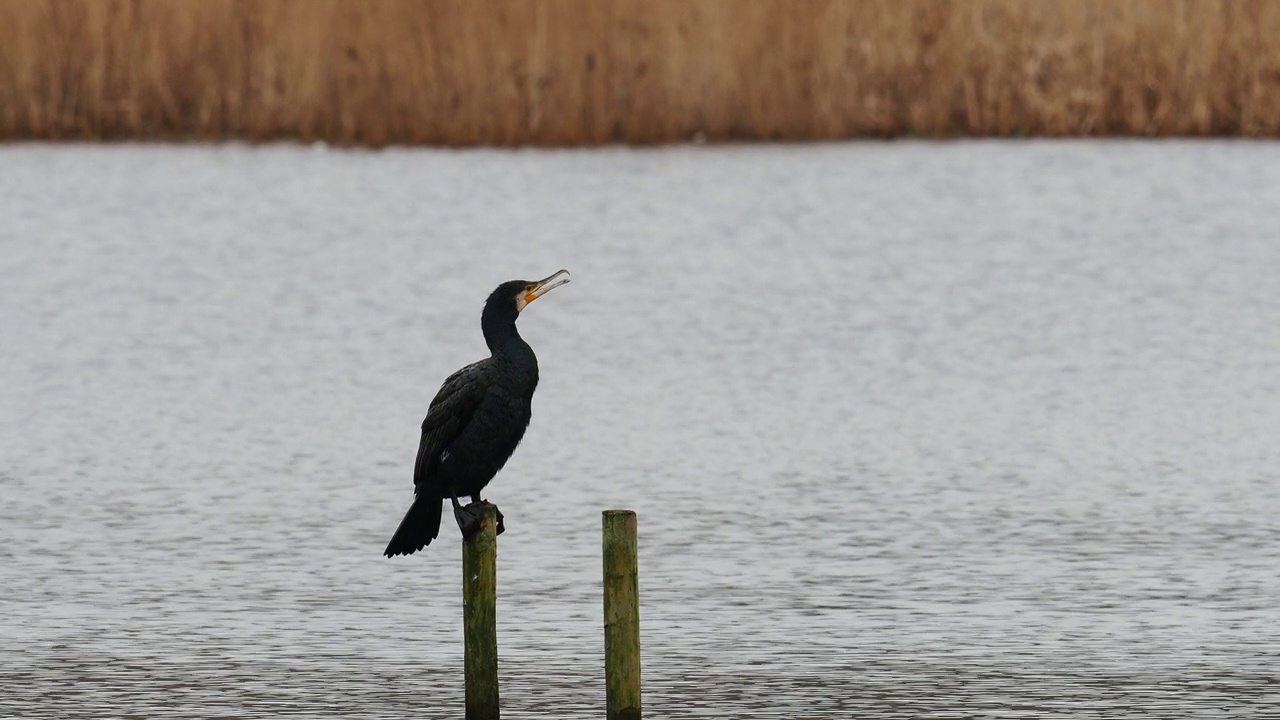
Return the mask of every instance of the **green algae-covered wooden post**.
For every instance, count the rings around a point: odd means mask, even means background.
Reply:
[[[463,575],[465,690],[465,720],[499,720],[499,701],[496,622],[496,541],[497,507],[489,503],[482,508],[480,531],[470,538],[463,541]]]
[[[607,720],[641,720],[641,689],[636,514],[629,510],[608,510],[603,512],[603,566],[606,695]]]

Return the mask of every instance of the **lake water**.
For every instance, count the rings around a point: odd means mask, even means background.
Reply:
[[[590,718],[603,716],[600,510],[627,506],[639,512],[645,714],[655,718],[1033,717],[1249,717],[1280,702],[1280,145],[1245,142],[907,142],[582,151],[337,151],[305,147],[1,146],[0,162],[0,717],[462,717],[460,550],[452,524],[426,553],[390,560],[380,554],[410,500],[419,422],[443,377],[486,353],[478,324],[481,302],[498,282],[570,268],[574,279],[524,312],[520,330],[539,354],[542,377],[527,438],[486,493],[507,516],[499,548],[499,645],[505,718]]]

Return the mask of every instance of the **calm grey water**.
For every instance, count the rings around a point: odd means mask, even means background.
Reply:
[[[639,511],[645,708],[651,718],[1252,716],[1280,702],[1280,144],[1239,142],[962,142],[577,151],[333,151],[300,147],[3,146],[0,160],[0,717],[461,717],[460,553],[455,535],[409,559],[379,555],[409,501],[419,422],[442,378],[485,353],[477,322],[483,298],[497,282],[570,268],[575,279],[525,311],[520,328],[539,354],[543,377],[526,441],[487,492],[508,518],[499,558],[501,680],[506,718],[600,718],[603,705],[599,511],[619,505]]]

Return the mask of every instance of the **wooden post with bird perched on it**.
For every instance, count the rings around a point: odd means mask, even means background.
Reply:
[[[499,720],[499,698],[496,620],[496,559],[498,511],[495,505],[486,504],[481,508],[479,531],[463,540],[464,661],[465,667],[465,720]]]
[[[641,690],[636,513],[630,510],[608,510],[603,512],[603,563],[606,705],[608,720],[641,720]]]

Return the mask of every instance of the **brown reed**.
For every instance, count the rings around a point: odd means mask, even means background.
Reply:
[[[309,0],[0,0],[0,139],[222,138],[323,140],[338,144],[546,145],[741,139],[815,139],[865,136],[1280,135],[1280,2],[1267,0]]]

